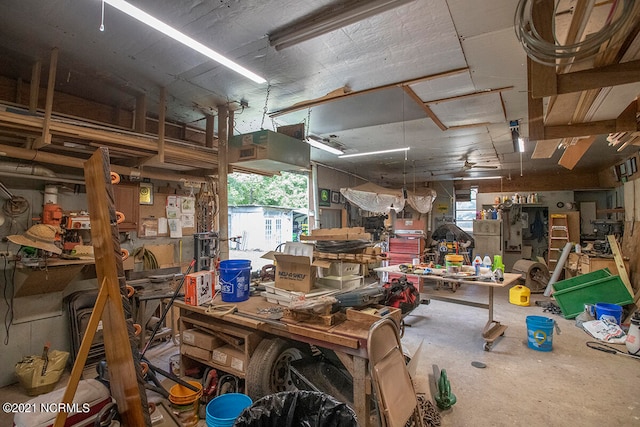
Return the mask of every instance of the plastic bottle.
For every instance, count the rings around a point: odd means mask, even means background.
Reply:
[[[472,264],[474,267],[475,271],[475,275],[478,276],[480,275],[480,267],[482,266],[483,262],[482,258],[478,255],[474,258]]]
[[[492,268],[492,263],[491,258],[487,255],[485,255],[482,261],[483,267],[490,268]]]
[[[640,311],[636,311],[632,317],[630,322],[630,326],[627,335],[625,343],[629,354],[636,355],[640,355]]]

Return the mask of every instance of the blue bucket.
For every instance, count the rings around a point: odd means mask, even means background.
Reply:
[[[220,262],[219,272],[220,270],[220,284],[222,299],[225,302],[239,302],[247,300],[249,296],[251,265],[251,260],[224,260]]]
[[[552,344],[553,332],[555,321],[549,318],[541,316],[527,316],[526,320],[528,340],[528,347],[535,350],[547,352],[552,350]]]
[[[614,321],[620,326],[623,311],[622,307],[616,304],[604,303],[596,303],[595,306],[596,318],[600,320],[603,319]]]
[[[207,427],[232,427],[235,421],[245,408],[251,406],[252,402],[250,397],[241,393],[228,393],[219,396],[210,401],[206,407],[206,421]]]

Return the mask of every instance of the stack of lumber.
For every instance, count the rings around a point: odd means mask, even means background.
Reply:
[[[361,249],[354,253],[338,253],[314,251],[314,259],[340,260],[348,262],[361,263],[373,263],[385,260],[386,255],[382,252],[380,247],[369,247],[364,249]]]
[[[371,234],[365,232],[364,227],[350,227],[348,228],[315,229],[311,230],[311,235],[307,236],[300,236],[301,240],[311,241],[330,240],[336,241],[351,240],[371,240]]]

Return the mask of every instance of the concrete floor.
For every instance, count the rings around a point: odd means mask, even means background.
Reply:
[[[508,289],[498,289],[495,298],[495,319],[508,326],[504,336],[496,341],[491,351],[484,351],[481,334],[488,317],[488,310],[432,300],[430,304],[419,307],[404,319],[412,327],[407,327],[402,341],[405,349],[412,353],[423,343],[415,379],[417,391],[429,393],[433,386],[433,364],[446,371],[457,402],[452,409],[442,412],[442,426],[528,426],[640,426],[640,360],[601,352],[586,347],[589,336],[575,325],[574,320],[567,320],[558,315],[544,313],[542,308],[534,305],[535,300],[548,301],[541,295],[533,295],[530,307],[516,306],[508,303]],[[540,315],[556,319],[562,334],[554,333],[552,352],[538,352],[527,347],[527,331],[525,318],[529,315]],[[487,302],[488,289],[478,286],[464,286],[454,293],[448,290],[437,291],[446,296]],[[150,350],[147,354],[156,365],[168,369],[169,357],[177,352],[171,341]],[[0,390],[0,397],[3,402],[23,402],[29,399],[16,384]],[[12,416],[2,413],[0,417],[0,426],[11,425]],[[484,363],[487,368],[480,369],[470,365],[474,360]],[[67,383],[64,377],[58,386]],[[206,426],[202,419],[199,425]]]
[[[534,300],[549,301],[543,295],[532,295],[530,307],[515,306],[508,302],[508,289],[498,289],[495,296],[495,319],[508,326],[504,336],[498,339],[490,352],[484,351],[481,332],[487,319],[487,310],[432,300],[430,305],[421,306],[404,319],[413,326],[406,329],[402,345],[411,352],[424,340],[423,349],[415,382],[419,391],[428,389],[433,364],[446,371],[457,401],[453,408],[442,413],[442,426],[583,426],[627,426],[640,425],[640,360],[606,353],[587,348],[585,343],[591,339],[585,332],[575,326],[575,321],[544,312],[542,308],[534,305]],[[555,319],[561,330],[561,334],[554,333],[552,352],[541,352],[528,348],[526,320],[527,315],[539,315]],[[479,301],[487,301],[488,289],[478,286],[464,286],[456,292],[438,291],[453,297],[463,297]],[[486,368],[480,369],[470,365],[474,360],[486,364]],[[626,351],[625,345],[616,347]]]

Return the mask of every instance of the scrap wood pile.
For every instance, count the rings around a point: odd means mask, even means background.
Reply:
[[[381,249],[372,245],[370,233],[365,232],[364,227],[349,227],[345,228],[315,229],[311,231],[311,235],[307,236],[301,236],[301,240],[314,241],[317,250],[313,253],[315,258],[341,260],[357,262],[374,262],[382,260],[382,256]]]

